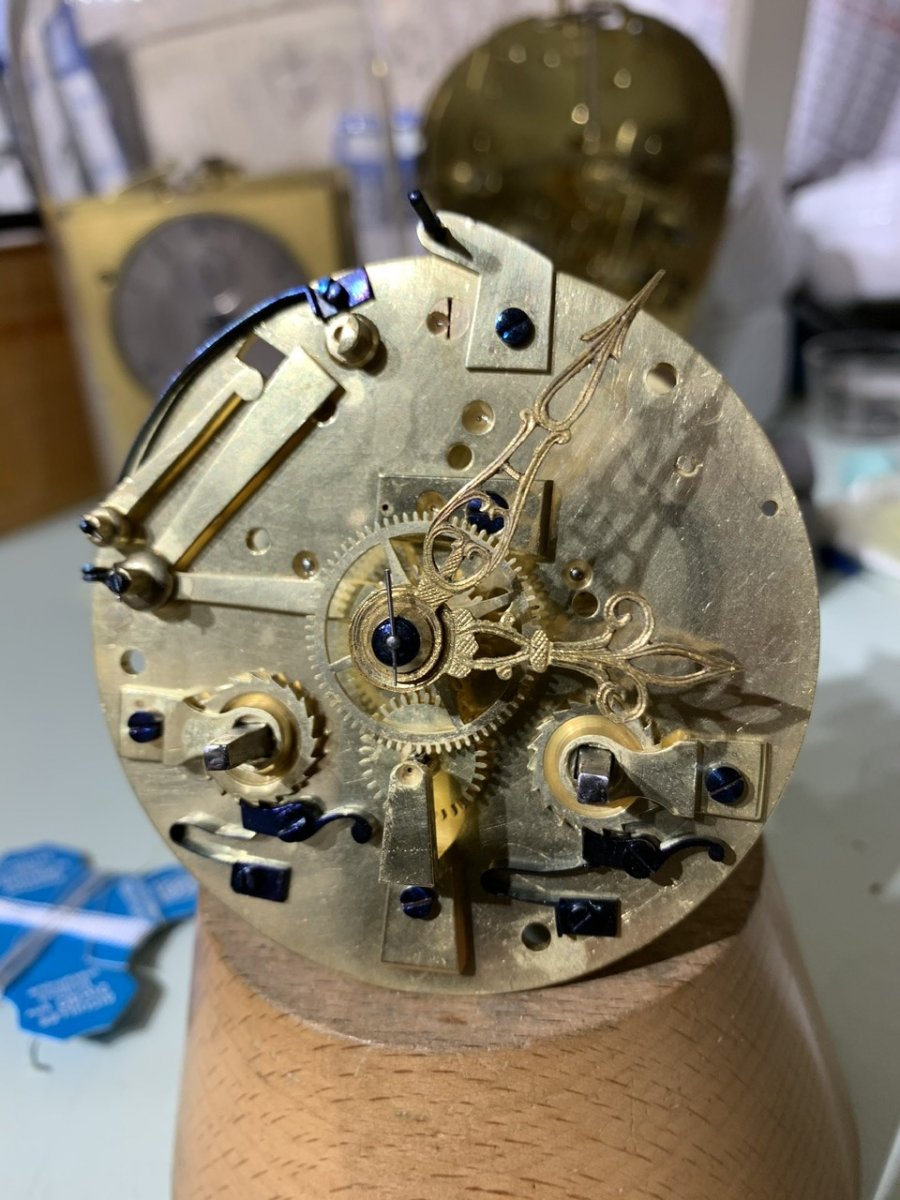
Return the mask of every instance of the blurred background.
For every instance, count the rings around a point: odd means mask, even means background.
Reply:
[[[536,246],[567,271],[629,296],[662,265],[667,273],[653,311],[714,362],[770,433],[802,502],[821,571],[823,606],[822,687],[797,777],[769,828],[768,845],[849,1086],[861,1133],[865,1200],[900,1198],[900,930],[898,689],[900,664],[900,0],[644,0],[634,6],[542,0],[466,0],[439,6],[408,0],[0,0],[0,461],[0,666],[17,691],[0,731],[0,753],[16,764],[42,763],[41,778],[7,784],[0,850],[53,836],[131,869],[166,860],[121,776],[95,702],[77,515],[110,484],[154,402],[198,347],[263,299],[358,263],[420,252],[405,192],[420,185],[433,204],[490,221]],[[72,1173],[91,1120],[101,1121],[118,1147],[92,1178],[93,1194],[163,1196],[175,1110],[191,937],[181,930],[160,954],[161,977],[143,1040],[135,1032],[116,1045],[54,1046],[55,1076],[32,1066],[12,1014],[3,1010],[0,1043],[21,1084],[0,1097],[0,1129],[20,1128],[27,1149],[35,1111],[70,1112],[54,1160],[17,1155],[15,1196],[81,1196]],[[140,1080],[142,1104],[109,1111],[110,1095]],[[97,1104],[70,1111],[88,1070]]]

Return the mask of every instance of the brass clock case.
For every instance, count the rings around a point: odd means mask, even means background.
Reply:
[[[677,331],[686,329],[721,233],[732,165],[733,137],[728,101],[716,71],[691,41],[669,25],[616,4],[602,4],[553,18],[533,18],[505,26],[459,61],[438,86],[426,110],[420,174],[423,188],[443,206],[492,224],[520,238],[552,258],[559,269],[587,278],[623,297],[633,294],[660,267],[667,273],[647,308]]]
[[[355,271],[312,293],[274,304],[232,331],[184,374],[138,440],[119,485],[83,525],[97,550],[87,576],[96,581],[95,648],[103,710],[132,786],[160,833],[204,885],[262,931],[304,956],[390,989],[479,992],[525,989],[584,976],[646,945],[704,900],[753,846],[788,782],[810,714],[817,666],[817,600],[813,567],[799,508],[767,438],[722,377],[689,346],[643,310],[650,287],[627,303],[565,273],[517,240],[467,218],[444,213],[420,233],[429,255]]]

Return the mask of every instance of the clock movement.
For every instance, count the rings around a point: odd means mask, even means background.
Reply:
[[[422,187],[443,206],[498,226],[551,257],[558,269],[586,278],[622,296],[630,296],[653,271],[664,268],[666,274],[647,301],[648,310],[679,333],[688,328],[716,250],[724,222],[733,158],[732,120],[724,87],[715,69],[688,37],[663,21],[615,3],[592,3],[577,11],[563,4],[559,14],[532,17],[503,26],[461,58],[435,88],[423,120]]]
[[[658,274],[624,301],[566,273],[513,237],[460,214],[435,213],[414,193],[426,256],[344,272],[277,299],[225,330],[184,371],[145,424],[115,489],[82,523],[97,551],[84,576],[95,583],[95,658],[106,721],[133,788],[163,837],[204,885],[260,930],[305,957],[390,989],[497,993],[562,982],[602,969],[655,939],[713,892],[753,846],[786,787],[810,714],[817,663],[817,604],[813,566],[798,505],[767,438],[722,377],[686,343],[644,311]]]

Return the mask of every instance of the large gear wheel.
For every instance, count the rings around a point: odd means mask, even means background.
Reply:
[[[398,763],[417,754],[430,753],[436,761],[431,762],[438,850],[441,855],[455,841],[464,824],[467,810],[480,796],[490,765],[490,752],[477,745],[425,750],[409,743],[398,745],[366,733],[361,740],[360,761],[366,786],[375,797],[383,801],[387,795],[391,772]],[[390,701],[379,713],[388,727],[406,729],[410,732],[421,733],[442,712],[440,701],[428,693],[422,693],[413,698]]]
[[[354,666],[350,653],[349,629],[354,611],[382,584],[385,568],[391,567],[395,579],[415,585],[421,546],[431,522],[403,513],[362,534],[322,567],[322,601],[309,624],[307,641],[312,668],[324,695],[343,711],[363,734],[399,749],[430,751],[457,749],[486,737],[508,718],[526,693],[528,676],[523,670],[505,681],[490,672],[474,674],[460,681],[445,677],[435,690],[424,688],[397,695],[379,689]],[[511,558],[480,584],[474,598],[494,597],[508,617],[525,624],[538,617],[538,600],[519,563]],[[401,713],[406,702],[428,710],[428,720],[421,729],[394,714]],[[453,603],[466,603],[472,598],[463,597]]]
[[[222,687],[191,697],[188,703],[204,712],[217,715],[233,712],[244,717],[251,714],[271,727],[275,739],[276,751],[271,761],[264,764],[245,763],[223,771],[208,771],[209,776],[224,793],[253,802],[274,802],[296,793],[304,786],[321,752],[321,744],[312,710],[299,684],[281,674],[259,669],[235,677]]]

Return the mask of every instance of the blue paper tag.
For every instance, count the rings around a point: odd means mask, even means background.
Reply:
[[[18,1009],[21,1028],[26,1031],[60,1039],[102,1033],[112,1028],[122,1016],[138,991],[138,983],[128,969],[136,950],[158,929],[192,915],[196,906],[196,885],[187,872],[175,866],[139,875],[108,875],[92,870],[81,853],[64,847],[44,845],[0,857],[0,988]]]

